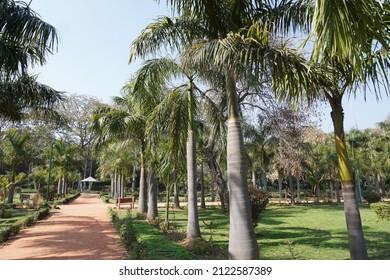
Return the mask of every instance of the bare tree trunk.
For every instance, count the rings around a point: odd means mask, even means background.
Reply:
[[[301,202],[301,184],[299,176],[296,176],[297,188],[297,198],[298,202]]]

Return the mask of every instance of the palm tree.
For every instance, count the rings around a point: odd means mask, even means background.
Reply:
[[[55,115],[53,108],[53,104],[63,99],[61,93],[47,86],[38,83],[36,77],[28,75],[27,70],[29,65],[39,64],[42,65],[46,62],[46,57],[48,53],[52,53],[56,48],[58,41],[57,33],[54,27],[47,23],[41,20],[39,16],[24,2],[9,0],[0,0],[0,115],[11,120],[20,120],[27,111],[25,109],[40,111],[48,115]]]
[[[114,98],[114,106],[102,106],[94,111],[92,118],[91,129],[96,135],[96,146],[100,146],[107,143],[111,143],[121,141],[128,141],[132,140],[137,142],[139,147],[140,181],[140,187],[138,203],[138,212],[144,214],[147,212],[147,206],[146,202],[147,196],[145,171],[146,141],[145,137],[146,117],[141,115],[139,111],[137,111],[134,104],[128,95]]]
[[[5,140],[2,144],[3,152],[4,156],[3,157],[4,162],[8,165],[11,174],[10,183],[11,183],[8,194],[8,203],[13,203],[14,191],[16,186],[15,182],[16,182],[17,169],[27,161],[32,156],[31,149],[28,142],[30,138],[30,134],[26,132],[27,133],[21,133],[14,129],[12,129],[5,132]]]
[[[82,166],[82,158],[78,155],[80,155],[80,148],[76,145],[69,145],[63,140],[56,140],[53,147],[54,149],[53,158],[53,162],[55,166],[54,172],[57,174],[58,184],[58,188],[57,193],[62,196],[67,194],[68,179],[69,175],[77,169],[77,168]]]
[[[316,1],[314,7],[312,36],[314,40],[312,59],[317,63],[326,66],[329,83],[324,86],[324,94],[331,107],[339,170],[344,199],[345,212],[348,234],[350,253],[352,259],[364,259],[368,258],[358,205],[355,196],[351,165],[347,149],[344,128],[344,114],[342,104],[343,97],[349,92],[353,92],[359,85],[371,83],[375,94],[379,94],[379,87],[383,84],[387,91],[389,87],[387,76],[387,71],[389,64],[387,56],[382,52],[389,49],[390,34],[388,27],[388,1],[362,0],[359,1]]]
[[[172,152],[170,153],[176,161],[179,157],[185,142],[186,142],[187,162],[188,211],[187,239],[201,237],[198,219],[197,200],[197,180],[195,126],[195,111],[196,111],[194,90],[195,92],[194,78],[190,70],[185,70],[174,60],[167,58],[162,58],[149,61],[141,67],[135,83],[135,89],[142,88],[141,92],[161,92],[166,91],[167,93],[151,113],[148,119],[148,134],[160,134],[165,130],[165,139],[168,138],[169,146]],[[172,89],[167,89],[167,82],[179,76],[186,76],[187,83],[178,86]]]

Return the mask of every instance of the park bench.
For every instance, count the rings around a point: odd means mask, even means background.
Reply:
[[[129,207],[132,209],[134,209],[134,205],[136,200],[135,197],[128,197],[124,198],[117,198],[116,200],[116,204],[119,210],[121,206],[123,204],[129,204]]]
[[[30,200],[30,198],[31,198],[29,194],[20,194],[20,197],[19,198],[22,203],[24,203],[22,202],[26,200]]]

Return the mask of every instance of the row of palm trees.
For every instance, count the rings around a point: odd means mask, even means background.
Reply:
[[[227,176],[229,195],[230,226],[229,253],[232,259],[258,259],[258,248],[252,226],[247,187],[247,170],[241,122],[239,82],[246,86],[257,82],[253,88],[259,88],[258,81],[266,79],[270,83],[272,90],[281,100],[314,102],[319,99],[326,100],[331,105],[339,170],[343,192],[351,259],[367,259],[367,254],[358,206],[355,198],[351,167],[344,134],[342,100],[344,96],[355,91],[357,87],[370,83],[375,94],[380,95],[379,86],[388,87],[386,75],[388,67],[387,51],[389,39],[387,1],[298,1],[187,1],[173,0],[167,2],[176,16],[172,18],[162,17],[149,24],[132,44],[130,62],[137,58],[143,59],[152,58],[126,87],[125,103],[119,104],[131,114],[115,115],[102,111],[96,115],[95,128],[105,139],[113,137],[122,140],[132,137],[140,141],[141,172],[145,167],[146,146],[145,133],[151,130],[150,119],[159,120],[155,109],[169,95],[164,84],[171,81],[166,68],[158,68],[154,62],[166,59],[157,57],[162,49],[177,56],[176,63],[168,68],[177,80],[179,70],[187,84],[173,88],[178,96],[186,96],[188,106],[185,114],[187,122],[187,169],[189,200],[189,238],[193,231],[197,237],[196,215],[195,194],[193,189],[195,153],[193,126],[195,105],[204,101],[203,91],[194,86],[195,79],[215,90],[220,102],[224,102],[227,116]],[[310,57],[306,57],[291,46],[288,37],[293,31],[307,37],[302,45],[312,45]],[[144,211],[143,205],[146,195],[141,182],[140,211]],[[176,163],[179,151],[183,156],[183,151],[178,148],[168,156]],[[162,74],[150,76],[154,67]],[[108,127],[119,129],[114,136]],[[173,112],[183,107],[167,107]],[[118,121],[114,126],[107,125],[111,120]],[[158,148],[147,151],[158,155]],[[169,125],[163,122],[162,127],[169,130]],[[167,139],[175,134],[168,130]],[[120,129],[131,126],[137,129]],[[148,168],[153,168],[153,159]]]
[[[240,0],[236,1],[222,0],[202,1],[172,0],[167,2],[176,17],[163,17],[148,25],[132,44],[130,59],[150,59],[123,89],[123,96],[114,99],[114,106],[103,107],[96,111],[92,123],[93,130],[98,134],[97,146],[116,141],[139,152],[140,182],[139,212],[148,211],[146,181],[155,182],[156,166],[162,162],[166,171],[165,176],[174,182],[182,171],[181,160],[186,157],[189,206],[188,237],[193,238],[200,236],[197,214],[195,181],[196,145],[198,122],[203,123],[207,116],[197,114],[197,108],[208,106],[216,121],[209,129],[209,140],[202,145],[205,156],[210,155],[209,166],[213,166],[216,156],[215,151],[216,135],[222,134],[221,123],[227,123],[226,148],[226,161],[230,219],[229,254],[232,259],[255,259],[260,256],[252,225],[248,194],[247,169],[241,118],[241,105],[247,95],[243,89],[250,88],[261,97],[264,84],[281,100],[299,102],[305,100],[312,103],[319,99],[327,101],[331,106],[339,171],[343,193],[351,259],[367,259],[367,254],[358,206],[355,196],[352,172],[344,133],[342,99],[361,86],[369,85],[374,94],[380,95],[380,89],[388,89],[387,71],[388,67],[387,53],[389,40],[388,17],[388,1],[363,0],[357,1],[272,0],[256,1]],[[55,51],[58,38],[54,28],[40,19],[26,3],[9,0],[0,0],[0,35],[1,115],[17,121],[25,114],[37,110],[53,115],[52,105],[62,99],[61,93],[39,83],[27,73],[28,66],[35,63],[44,64],[47,54]],[[301,46],[311,46],[308,58],[292,46],[288,38],[295,31],[305,38]],[[215,179],[223,193],[224,184],[215,167]],[[162,50],[177,58],[158,57]],[[155,212],[150,210],[149,217],[153,218]],[[162,154],[162,145],[168,148]]]
[[[27,127],[20,127],[19,129],[11,128],[1,133],[0,156],[1,177],[6,178],[11,184],[9,190],[7,190],[7,203],[13,203],[15,186],[27,186],[37,190],[46,186],[48,174],[48,170],[45,163],[49,157],[50,143],[52,139],[44,139],[42,143],[43,135],[39,135],[35,132]],[[61,196],[65,195],[69,193],[69,186],[73,189],[76,182],[76,187],[80,179],[80,172],[83,162],[80,148],[76,145],[70,145],[63,140],[56,140],[53,144],[53,151],[52,155],[53,167],[52,173],[53,177],[52,183],[57,182],[57,194]]]
[[[258,252],[253,233],[250,227],[246,180],[246,169],[238,103],[236,83],[237,77],[246,74],[258,76],[271,75],[274,90],[282,98],[291,100],[295,99],[325,97],[331,105],[339,167],[342,185],[351,256],[354,259],[366,259],[367,254],[358,206],[354,197],[354,189],[344,136],[342,99],[345,94],[354,90],[357,85],[372,82],[375,94],[383,81],[388,86],[386,77],[388,66],[387,53],[389,35],[387,17],[387,1],[202,1],[170,1],[172,9],[179,16],[174,20],[164,20],[151,25],[134,41],[130,57],[144,58],[150,55],[155,55],[158,48],[169,45],[174,50],[182,54],[191,65],[198,65],[199,69],[217,68],[225,77],[225,90],[228,111],[227,164],[230,201],[230,224],[229,253],[232,258],[257,258]],[[291,49],[287,48],[285,37],[292,30],[297,29],[309,35],[307,41],[313,40],[312,57],[308,61]]]

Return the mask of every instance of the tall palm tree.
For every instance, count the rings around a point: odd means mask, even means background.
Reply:
[[[389,49],[390,35],[388,24],[389,15],[388,11],[389,5],[388,1],[365,0],[353,1],[316,1],[314,6],[312,35],[314,42],[312,57],[314,61],[326,67],[329,82],[325,87],[324,93],[332,109],[331,115],[333,122],[339,170],[344,199],[345,213],[347,225],[350,253],[352,259],[364,259],[368,258],[358,205],[355,196],[351,165],[347,149],[344,128],[344,114],[342,104],[342,100],[345,95],[357,89],[359,85],[371,83],[375,94],[379,94],[379,88],[383,84],[387,92],[389,88],[387,74],[389,63],[387,56],[383,54]]]
[[[138,203],[138,212],[144,214],[147,212],[147,206],[146,201],[147,197],[146,188],[145,165],[146,148],[145,129],[146,122],[145,117],[140,114],[135,108],[133,103],[127,95],[123,97],[116,97],[114,100],[114,106],[103,106],[95,110],[92,117],[91,130],[96,133],[96,145],[101,146],[102,144],[123,141],[133,140],[137,142],[139,147],[140,175],[140,187]]]
[[[168,139],[172,153],[174,159],[178,159],[184,145],[186,142],[187,164],[188,209],[187,238],[199,238],[201,235],[198,219],[197,200],[197,169],[196,165],[195,114],[196,109],[195,102],[195,92],[194,78],[190,70],[183,69],[175,60],[167,58],[149,60],[139,71],[144,74],[140,76],[135,85],[135,89],[139,84],[148,85],[149,90],[143,86],[144,90],[162,92],[167,93],[151,113],[148,119],[148,129],[149,135],[152,131],[154,135],[159,134],[163,131],[167,132],[164,140]],[[186,84],[181,84],[171,89],[168,88],[167,82],[179,76],[184,76],[186,80]]]
[[[67,144],[64,140],[55,140],[53,147],[53,164],[55,167],[53,171],[57,174],[58,184],[58,188],[57,193],[60,195],[67,195],[68,178],[71,173],[75,171],[82,166],[82,158],[78,155],[80,155],[80,148],[76,145],[71,145]]]

